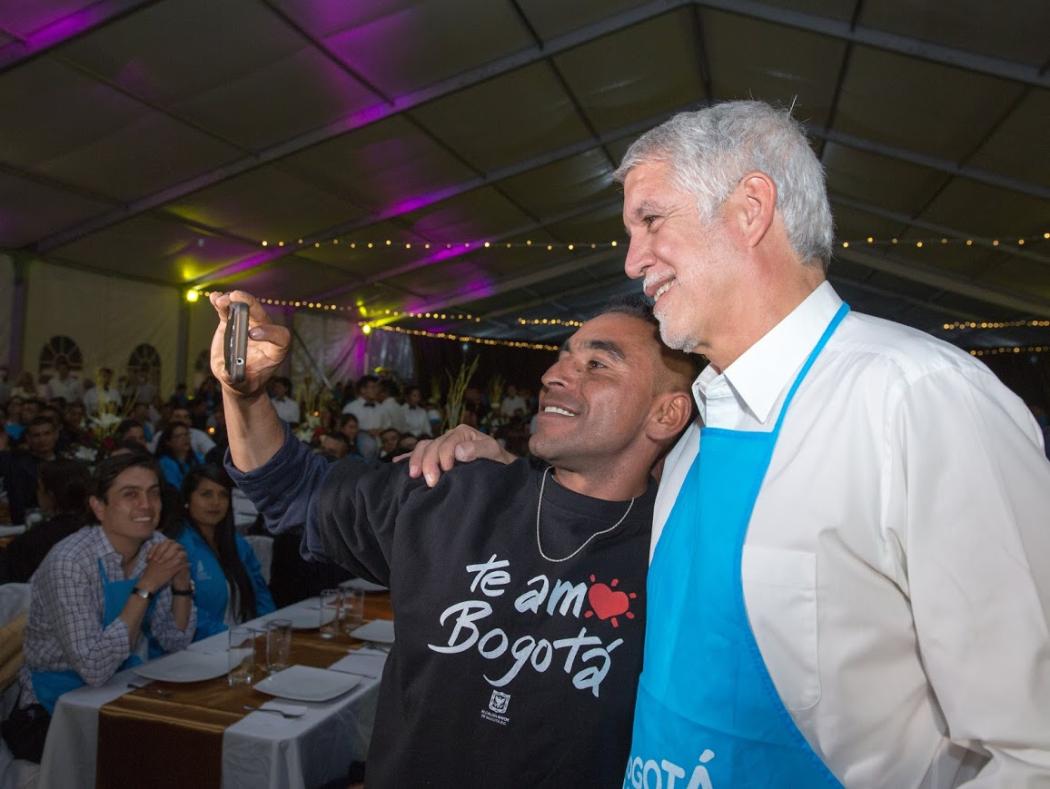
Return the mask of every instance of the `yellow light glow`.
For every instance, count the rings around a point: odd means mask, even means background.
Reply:
[[[200,292],[195,289],[188,289],[185,294],[186,301],[190,303],[194,303],[198,301],[200,297]]]
[[[372,330],[371,325],[366,323],[362,325],[361,329],[364,334],[367,335],[371,334]]]

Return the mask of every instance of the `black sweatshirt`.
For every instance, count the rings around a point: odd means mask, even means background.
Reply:
[[[354,572],[390,587],[397,638],[384,672],[367,770],[369,787],[468,786],[507,787],[616,787],[622,783],[629,747],[636,686],[642,658],[646,572],[655,482],[618,527],[593,540],[571,559],[555,563],[542,558],[537,547],[536,516],[543,467],[522,459],[509,466],[480,460],[445,475],[433,490],[407,476],[407,463],[374,468],[350,461],[327,466],[291,438],[265,467],[236,479],[274,527],[289,527],[309,509],[305,546]],[[543,551],[554,560],[569,556],[592,535],[615,524],[627,511],[627,502],[608,502],[574,494],[548,476],[543,497],[541,531]]]

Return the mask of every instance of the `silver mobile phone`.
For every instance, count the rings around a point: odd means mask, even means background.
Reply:
[[[249,325],[249,306],[242,302],[231,302],[225,335],[225,364],[230,380],[234,383],[240,383],[244,381]]]

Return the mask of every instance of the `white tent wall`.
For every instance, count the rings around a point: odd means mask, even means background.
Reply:
[[[314,361],[324,372],[332,384],[346,380],[355,380],[365,372],[364,365],[368,338],[361,332],[357,323],[340,317],[298,312],[294,314],[293,325],[301,343],[293,339],[290,376],[296,385],[308,376],[317,381],[318,376],[315,368],[303,347],[305,345]]]
[[[179,302],[180,296],[177,289],[91,273],[34,260],[28,268],[28,298],[23,359],[25,368],[38,371],[41,351],[53,336],[65,336],[75,340],[83,355],[83,378],[90,378],[99,366],[111,367],[118,377],[126,373],[131,352],[141,344],[149,344],[158,352],[161,362],[159,392],[163,398],[173,391],[175,381]]]
[[[11,321],[14,290],[13,285],[14,269],[13,264],[9,256],[0,254],[0,364],[7,365],[10,354],[11,330]]]
[[[197,388],[209,372],[209,365],[210,346],[218,320],[217,316],[209,300],[202,296],[197,302],[187,305],[189,318],[185,381],[192,391]],[[201,360],[201,353],[205,354],[204,361]]]

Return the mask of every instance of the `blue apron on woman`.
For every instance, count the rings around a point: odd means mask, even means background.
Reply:
[[[768,433],[703,427],[699,453],[688,472],[656,548],[649,573],[644,665],[639,684],[631,752],[624,787],[678,786],[682,789],[739,789],[743,787],[837,787],[841,785],[806,741],[779,697],[760,652],[749,623],[741,578],[742,553],[751,515],[791,401],[814,362],[850,308],[843,303],[810,354],[788,392],[773,431]]]
[[[52,715],[58,696],[87,684],[75,670],[53,671],[31,671],[33,691],[38,702]],[[103,588],[104,606],[101,624],[103,629],[119,617],[139,579],[135,578],[115,581],[110,581],[106,573],[102,560],[98,559],[98,565]],[[119,666],[118,671],[130,668],[143,663],[138,655],[132,654]],[[143,621],[142,630],[144,635],[148,635],[146,623],[153,609],[155,598],[151,598]]]

